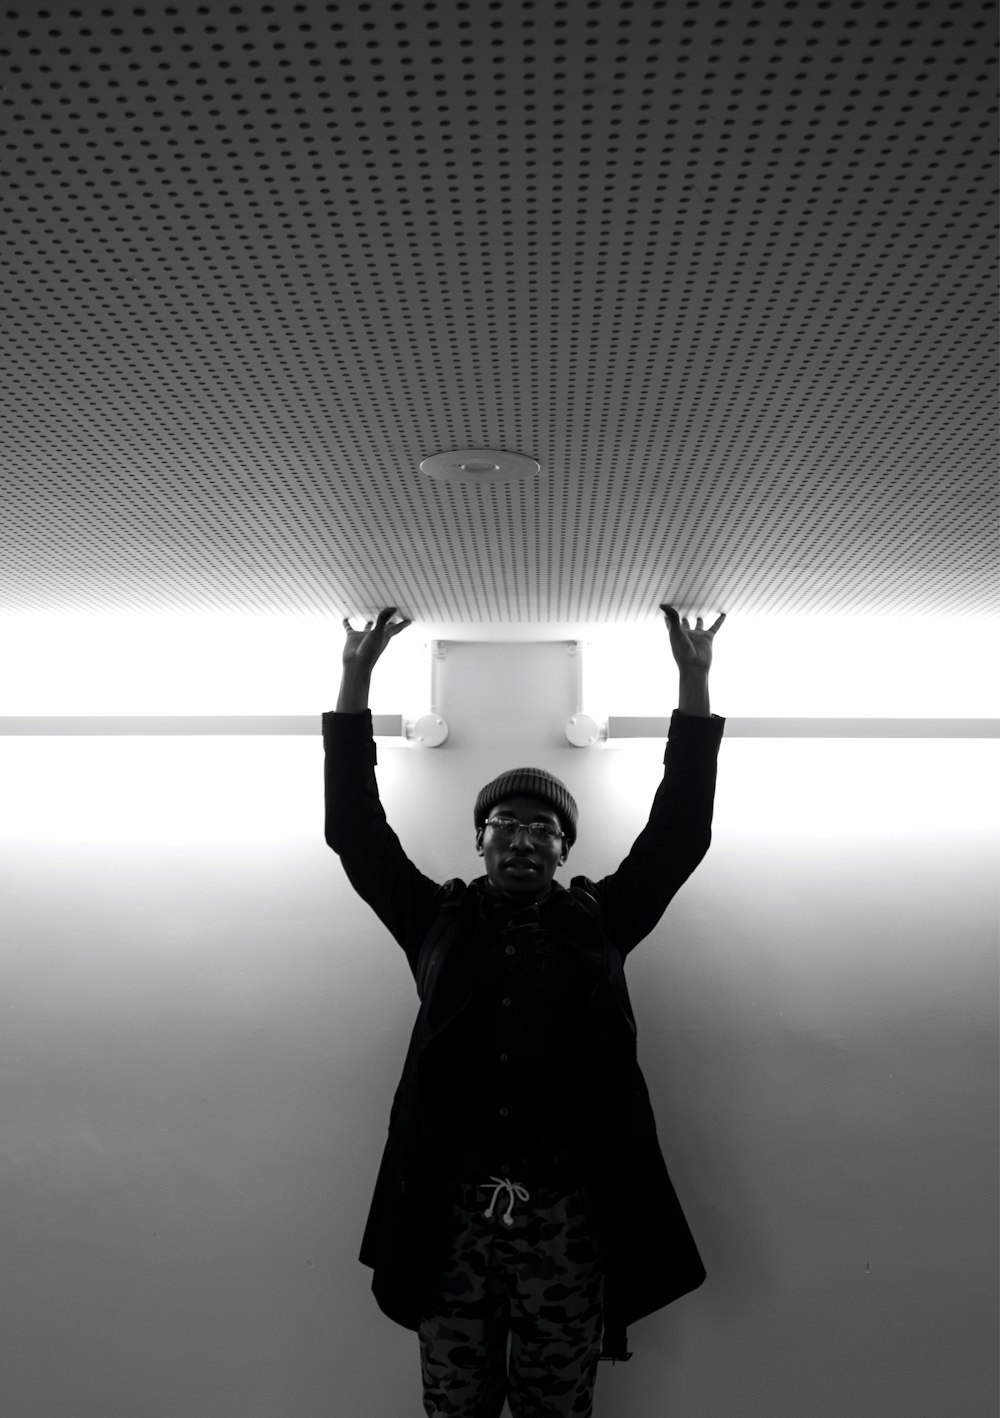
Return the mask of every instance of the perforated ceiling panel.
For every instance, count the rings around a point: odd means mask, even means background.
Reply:
[[[994,7],[977,0],[670,0],[400,0],[396,3],[78,3],[6,9],[3,26],[4,517],[0,585],[7,610],[224,609],[361,613],[392,602],[420,621],[533,623],[643,621],[666,596],[697,610],[980,614],[997,609],[993,383]],[[454,448],[497,448],[538,459],[535,479],[484,486],[431,481],[417,470],[423,457]]]

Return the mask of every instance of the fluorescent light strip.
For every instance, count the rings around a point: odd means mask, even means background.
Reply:
[[[0,716],[0,735],[46,736],[131,735],[168,736],[199,735],[320,735],[321,715],[310,715],[94,716]],[[807,738],[1000,738],[1000,720],[987,718],[730,718],[726,720],[725,737]],[[638,717],[613,716],[608,719],[608,741],[667,738],[670,716]],[[405,721],[402,715],[372,714],[374,736],[405,742]]]

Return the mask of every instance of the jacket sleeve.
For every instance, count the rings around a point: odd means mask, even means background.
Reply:
[[[423,937],[437,911],[444,889],[422,873],[408,857],[387,821],[379,796],[375,775],[377,755],[369,709],[359,713],[323,713],[322,718],[324,756],[325,841],[337,853],[353,889],[365,900],[404,950]]]
[[[664,758],[665,774],[656,791],[648,821],[617,870],[593,885],[613,940],[624,957],[655,928],[672,898],[706,855],[711,839],[718,755],[726,719],[714,714],[709,717],[687,715],[675,710],[672,716]]]

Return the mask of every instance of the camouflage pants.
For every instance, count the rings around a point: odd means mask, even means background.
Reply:
[[[419,1330],[425,1413],[433,1418],[499,1418],[506,1396],[514,1418],[591,1418],[594,1387],[603,1341],[603,1251],[594,1226],[586,1188],[569,1192],[507,1183],[496,1177],[487,1183],[452,1182],[451,1226],[446,1261],[435,1289],[435,1301]],[[508,1332],[510,1341],[509,1375],[507,1361]]]

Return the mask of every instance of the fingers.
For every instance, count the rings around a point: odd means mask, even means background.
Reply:
[[[393,636],[413,623],[411,619],[402,616],[398,623],[390,624],[392,618],[398,611],[398,607],[387,607],[379,614],[378,628]]]
[[[411,619],[403,618],[396,626],[387,624],[397,612],[398,607],[386,607],[378,614],[379,629],[388,629],[390,634],[395,634],[413,623]],[[676,627],[683,626],[687,631],[691,628],[687,617],[680,617],[675,607],[666,603],[661,603],[659,608],[665,613],[668,623]],[[721,613],[707,633],[713,636],[726,620],[726,613]],[[345,616],[342,621],[343,628],[350,632],[352,629],[349,618]],[[703,618],[699,616],[696,623],[697,630],[703,630]],[[372,628],[374,623],[372,620],[367,620],[364,627],[366,631]]]
[[[389,634],[394,634],[414,622],[404,617],[399,624],[393,625],[387,624],[397,612],[397,607],[386,607],[380,611],[377,620],[377,627],[380,632],[388,629]],[[342,621],[342,625],[345,630],[352,633],[363,633],[373,628],[376,624],[372,619],[366,620],[363,632],[354,632],[349,617],[345,616]]]
[[[687,617],[680,617],[674,607],[666,603],[661,603],[659,608],[664,612],[669,623],[676,627],[682,626],[686,630],[692,629]],[[696,622],[696,630],[713,636],[726,620],[726,613],[721,613],[713,625],[705,633],[703,618],[699,616]]]
[[[689,630],[690,627],[686,617],[680,617],[675,607],[669,604],[661,603],[660,608],[665,614],[669,623],[676,627],[682,625]]]

